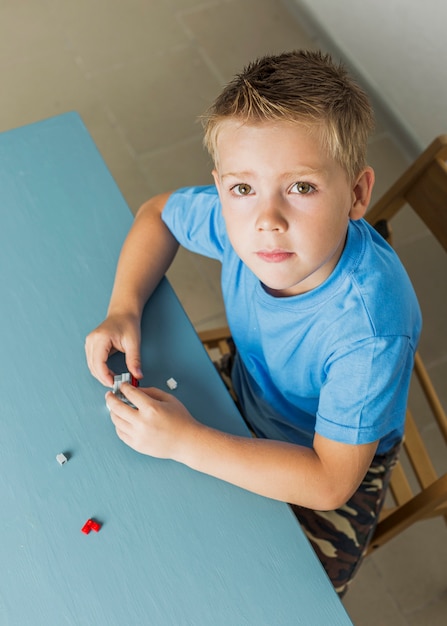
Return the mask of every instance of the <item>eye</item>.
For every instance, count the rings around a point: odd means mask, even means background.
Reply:
[[[246,196],[251,194],[252,192],[252,188],[249,184],[245,183],[240,183],[231,188],[231,192],[232,191],[237,195],[242,196]]]
[[[305,182],[298,182],[293,185],[292,184],[291,191],[293,193],[297,193],[303,195],[305,195],[315,191],[315,187],[309,183]]]

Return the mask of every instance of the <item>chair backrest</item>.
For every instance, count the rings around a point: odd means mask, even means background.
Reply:
[[[445,455],[447,460],[447,418],[434,385],[419,353],[416,353],[413,385],[418,385],[426,403],[423,409],[418,401],[418,409],[424,412],[423,419],[409,407],[407,411],[404,449],[391,477],[390,490],[394,501],[393,505],[384,509],[369,548],[370,553],[417,521],[442,514],[447,522],[447,472],[440,476],[436,471],[427,446],[422,437],[418,425],[429,419],[440,431],[439,439],[444,441]],[[447,135],[436,138],[432,143],[371,209],[365,218],[388,238],[393,239],[394,226],[390,222],[401,209],[414,211],[447,253]],[[443,302],[445,309],[447,314],[447,302]],[[447,284],[447,274],[443,280]]]

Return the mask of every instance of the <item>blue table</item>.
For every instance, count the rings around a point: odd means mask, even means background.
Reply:
[[[173,462],[154,459],[136,453],[117,438],[104,403],[104,389],[88,372],[84,355],[84,337],[105,315],[120,248],[133,218],[77,113],[71,113],[0,134],[0,264],[3,287],[0,309],[1,385],[0,493],[0,625],[5,626],[91,626],[176,625],[209,626],[348,625],[350,621],[288,507],[244,491]],[[142,358],[146,385],[165,387],[170,376],[179,381],[175,393],[199,420],[236,434],[247,434],[243,423],[167,281],[163,280],[144,311]],[[80,530],[89,517],[103,524],[99,533],[83,534]],[[61,467],[55,457],[62,452],[70,459]],[[124,367],[118,361],[113,367],[119,372]]]

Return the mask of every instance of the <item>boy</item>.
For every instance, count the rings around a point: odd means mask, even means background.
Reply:
[[[373,114],[365,94],[342,69],[321,53],[299,51],[263,58],[250,65],[225,88],[204,118],[205,143],[213,158],[215,187],[184,189],[152,198],[140,208],[122,251],[106,320],[86,338],[88,367],[104,385],[113,386],[113,375],[106,363],[112,350],[124,351],[129,372],[141,379],[139,348],[142,308],[173,259],[179,243],[194,251],[222,261],[222,287],[229,325],[237,349],[231,377],[244,417],[257,437],[234,437],[199,424],[173,396],[157,389],[135,389],[123,384],[122,391],[138,409],[127,407],[109,392],[105,395],[118,436],[140,453],[169,458],[262,495],[290,503],[340,596],[345,592],[371,536],[402,436],[408,387],[421,324],[419,308],[409,280],[395,253],[363,219],[370,198],[375,176],[365,160],[367,140],[373,124]]]

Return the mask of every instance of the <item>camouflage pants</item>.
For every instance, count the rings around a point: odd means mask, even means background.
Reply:
[[[399,443],[384,455],[376,455],[361,485],[349,501],[339,509],[332,511],[315,511],[295,505],[290,505],[336,590],[341,598],[346,592],[349,584],[358,570],[375,529],[378,518],[383,505],[392,470],[396,463],[400,445]]]
[[[392,470],[396,464],[400,446],[400,442],[385,454],[375,456],[367,473],[358,489],[349,501],[342,507],[333,511],[315,511],[295,505],[290,505],[336,590],[341,598],[346,592],[349,584],[358,570],[375,529],[385,498]],[[231,373],[235,352],[234,344],[231,340],[230,347],[231,353],[224,356],[215,366],[238,404],[231,382]],[[243,411],[238,407],[243,416]]]

